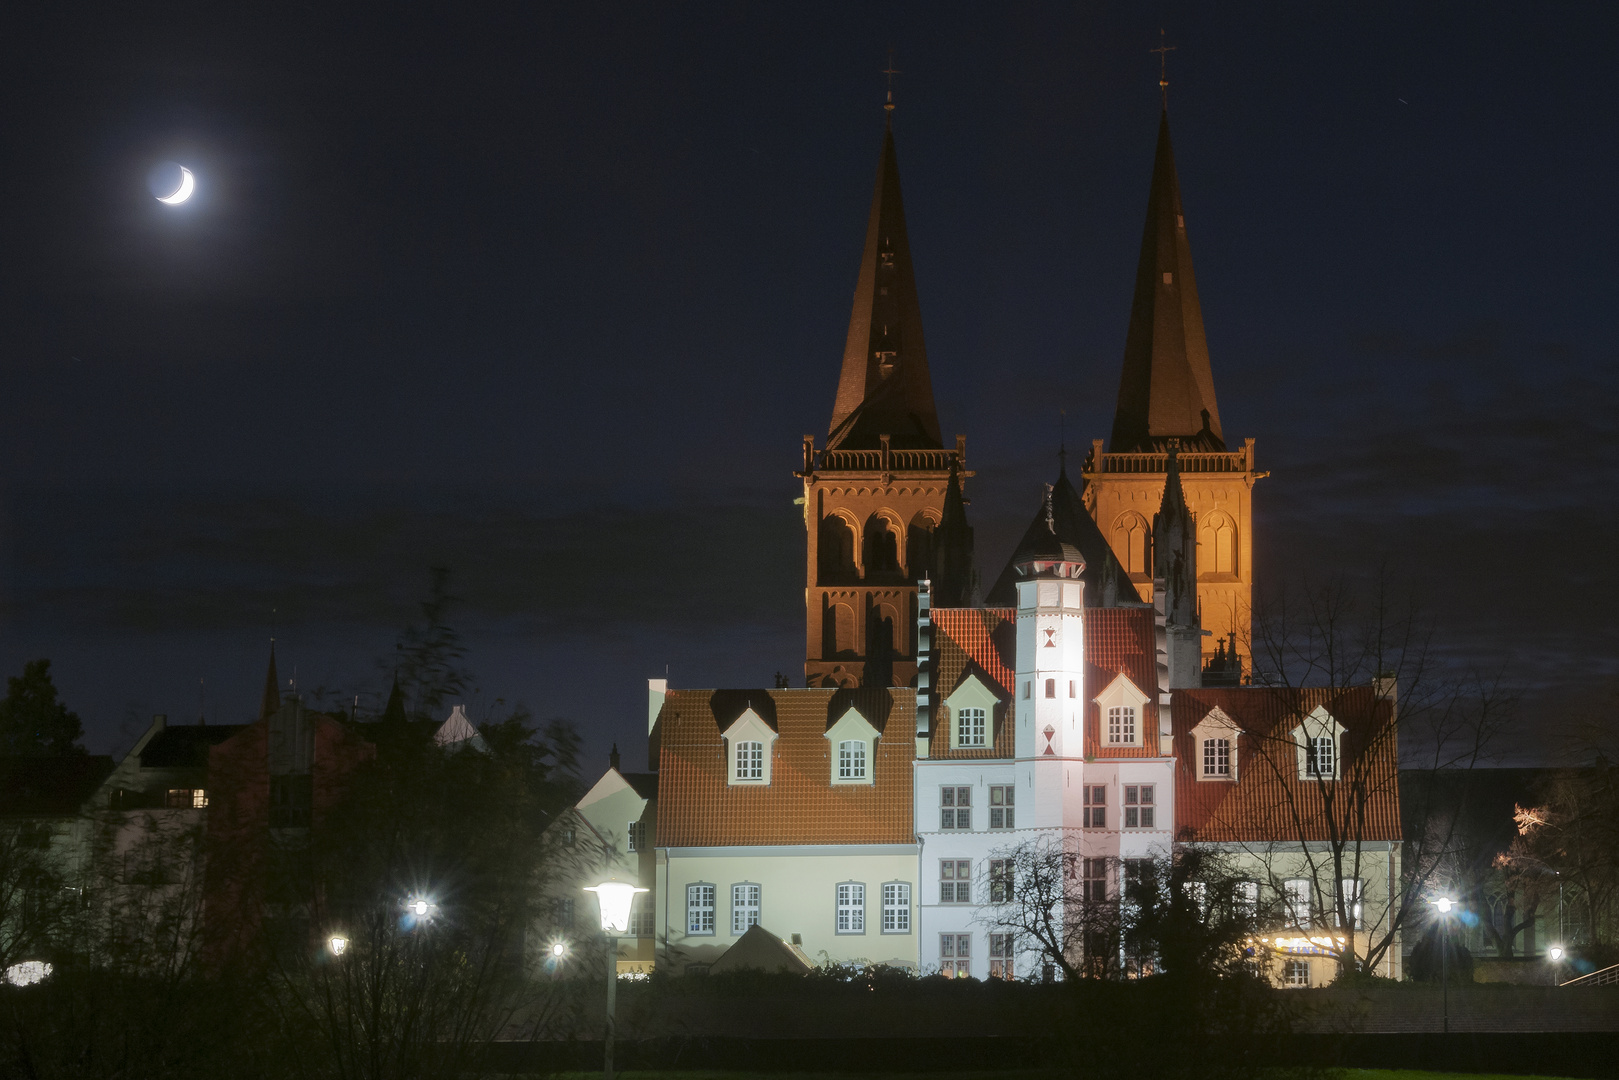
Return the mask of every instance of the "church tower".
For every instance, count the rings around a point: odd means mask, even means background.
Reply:
[[[954,448],[944,447],[934,404],[896,162],[890,102],[835,402],[825,443],[817,448],[815,436],[805,436],[801,477],[806,538],[806,679],[809,686],[910,685],[916,676],[917,582],[926,577],[951,596],[970,590],[970,582],[948,580],[971,572],[971,533],[965,522],[960,485],[972,474],[965,469],[965,438],[957,435]]]
[[[1196,536],[1195,557],[1198,613],[1209,636],[1202,639],[1204,656],[1213,657],[1220,639],[1231,640],[1238,656],[1249,654],[1252,583],[1252,488],[1266,474],[1255,470],[1254,439],[1245,439],[1240,449],[1229,449],[1221,425],[1165,109],[1161,117],[1112,437],[1106,449],[1097,439],[1083,468],[1085,504],[1143,600],[1152,601],[1155,558],[1153,520],[1164,501],[1172,443],[1178,446],[1178,477]]]

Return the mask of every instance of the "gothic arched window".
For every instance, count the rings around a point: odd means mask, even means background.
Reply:
[[[1128,512],[1119,516],[1114,523],[1112,540],[1114,549],[1124,568],[1131,575],[1146,576],[1151,574],[1151,534],[1146,520],[1138,513]]]
[[[818,548],[819,576],[823,583],[839,582],[853,580],[856,574],[854,530],[841,515],[831,514],[821,520]]]
[[[898,532],[894,523],[884,516],[874,515],[866,525],[865,571],[868,578],[877,575],[896,575],[900,573]]]
[[[1233,576],[1239,573],[1237,534],[1235,524],[1230,515],[1222,511],[1211,511],[1199,520],[1199,575],[1214,575]]]
[[[935,556],[935,530],[938,524],[927,516],[919,513],[911,521],[907,531],[907,557],[906,562],[907,576],[912,580],[918,580],[925,576],[937,578],[939,569]]]

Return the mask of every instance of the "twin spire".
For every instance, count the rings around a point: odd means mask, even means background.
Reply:
[[[1224,451],[1225,447],[1174,161],[1166,109],[1161,115],[1147,211],[1110,448],[1111,453],[1164,452],[1168,439],[1179,438],[1183,450]]]
[[[827,445],[828,449],[878,449],[885,434],[895,449],[939,449],[943,445],[932,391],[892,133],[891,123],[885,125],[878,169]]]

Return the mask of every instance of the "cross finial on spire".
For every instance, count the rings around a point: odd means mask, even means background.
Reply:
[[[1167,52],[1176,51],[1176,47],[1166,45],[1165,30],[1160,28],[1161,42],[1159,47],[1148,51],[1158,54],[1160,58],[1160,85],[1163,107],[1167,110],[1167,89],[1169,84],[1167,78]]]
[[[901,73],[894,65],[893,49],[889,49],[888,66],[881,72],[886,76],[887,84],[886,101],[884,107],[885,111],[891,115],[894,109],[893,92],[894,77]]]

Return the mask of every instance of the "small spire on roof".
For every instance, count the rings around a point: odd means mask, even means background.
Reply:
[[[270,652],[266,678],[261,704],[261,713],[259,719],[265,719],[277,712],[280,707],[280,694],[275,653],[275,639],[271,637]]]
[[[890,120],[895,106],[893,99],[893,92],[894,76],[901,73],[894,65],[893,49],[889,49],[888,66],[881,72],[887,77],[887,86],[886,99],[884,107],[885,111],[889,116]]]

